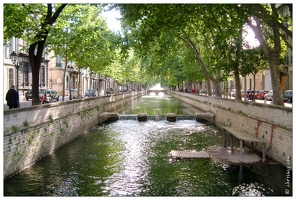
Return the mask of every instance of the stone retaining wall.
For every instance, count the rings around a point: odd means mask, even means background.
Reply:
[[[170,91],[170,95],[191,105],[202,111],[211,113],[215,115],[215,124],[218,126],[230,126],[247,132],[251,134],[256,135],[267,143],[267,156],[277,161],[285,166],[292,156],[292,145],[293,147],[292,130],[293,123],[292,118],[292,108],[281,106],[271,105],[259,103],[227,99],[179,92]],[[258,144],[256,148],[259,152],[263,148]]]
[[[54,103],[4,111],[4,137],[3,142],[4,180],[27,167],[61,147],[87,131],[94,126],[102,122],[103,118],[99,117],[102,112],[111,112],[117,109],[123,105],[143,95],[143,92],[134,92],[132,93],[110,96],[87,98],[80,100],[75,100],[64,102],[58,102]]]

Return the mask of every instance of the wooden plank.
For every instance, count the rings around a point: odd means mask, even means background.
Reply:
[[[172,150],[170,153],[171,157],[175,158],[179,158],[183,159],[188,158],[210,158],[210,155],[205,151],[195,152],[197,151],[178,151]]]
[[[231,151],[231,147],[227,148],[216,146],[210,146],[212,147],[208,147],[207,151],[211,158],[219,162],[224,163],[230,164],[249,163],[253,163],[260,162],[261,160],[260,156],[257,155],[257,154],[249,152],[250,151],[243,151],[243,161],[242,158],[242,153],[240,149],[241,148],[235,149],[233,150],[235,151]]]
[[[246,141],[253,142],[266,143],[265,141],[261,139],[256,137],[256,136],[249,133],[245,132],[241,130],[236,129],[232,127],[228,127],[222,126],[222,128],[223,128],[230,133],[237,137],[238,139]]]

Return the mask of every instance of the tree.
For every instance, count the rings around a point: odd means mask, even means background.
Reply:
[[[193,4],[171,4],[167,5],[163,4],[159,5],[157,4],[133,5],[129,4],[127,5],[119,5],[124,19],[125,23],[129,25],[130,29],[136,36],[134,40],[137,51],[145,53],[156,50],[158,47],[151,47],[154,41],[160,41],[164,35],[169,36],[170,40],[164,40],[164,45],[160,46],[166,49],[162,51],[167,51],[167,49],[172,42],[184,43],[182,49],[186,48],[191,52],[197,62],[205,77],[212,82],[215,86],[217,96],[221,96],[221,92],[220,83],[222,75],[222,67],[226,61],[224,60],[230,60],[237,59],[236,69],[238,69],[240,56],[234,51],[229,51],[230,47],[235,45],[235,39],[240,37],[237,34],[237,30],[243,27],[244,21],[240,18],[241,14],[231,5]],[[234,75],[238,77],[238,70]],[[238,51],[242,48],[235,47]],[[211,92],[209,87],[209,94]]]
[[[48,35],[52,27],[56,21],[60,14],[67,4],[57,4],[54,8],[53,4],[47,4],[47,7],[43,4],[4,4],[4,38],[6,41],[13,36],[24,39],[28,45],[29,59],[32,70],[32,105],[40,105],[39,92],[39,75],[43,53]]]
[[[82,68],[89,69],[93,73],[97,73],[112,63],[115,54],[115,50],[119,43],[119,36],[115,34],[110,30],[108,28],[105,19],[101,16],[102,6],[98,5],[97,6],[86,4],[70,4],[61,15],[57,22],[57,23],[52,32],[50,40],[48,42],[49,48],[55,52],[55,54],[61,56],[65,60],[64,73],[64,80],[65,78],[65,74],[68,61],[74,62],[79,71]],[[78,86],[78,95],[80,98],[80,89]]]
[[[281,85],[280,80],[280,76],[279,59],[282,52],[284,46],[282,45],[281,40],[285,41],[286,48],[292,48],[292,44],[289,43],[288,37],[292,38],[292,32],[283,24],[287,24],[291,23],[292,13],[285,18],[279,15],[278,11],[275,4],[261,5],[263,4],[252,4],[248,5],[244,5],[239,8],[244,10],[251,15],[246,19],[246,23],[251,27],[260,43],[260,47],[261,46],[269,65],[271,76],[273,92],[273,104],[278,105],[283,105],[283,99]],[[291,5],[287,5],[290,7],[290,14],[291,12]]]
[[[256,48],[252,49],[247,49],[243,51],[243,54],[242,59],[243,59],[241,71],[242,76],[245,76],[249,74],[252,74],[254,78],[253,81],[254,81],[253,85],[253,89],[255,92],[255,86],[256,88],[255,81],[255,76],[258,72],[262,72],[268,68],[268,64],[263,52],[260,46]],[[252,99],[255,101],[255,98]]]

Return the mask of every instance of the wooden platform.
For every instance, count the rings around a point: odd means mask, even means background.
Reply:
[[[237,137],[240,141],[240,162],[244,162],[244,158],[243,143],[245,141],[251,142],[252,145],[254,141],[255,142],[263,144],[262,145],[262,160],[264,163],[266,159],[265,150],[265,141],[257,137],[256,136],[239,129],[231,127],[222,126],[222,127],[224,130],[224,136],[223,134],[224,142],[224,148],[226,148],[226,132],[229,132],[231,135],[231,151],[233,154],[233,136]]]
[[[230,127],[222,126],[223,130],[224,129],[235,136],[236,137],[241,140],[252,142],[255,142],[264,143],[266,142],[259,138],[258,138],[254,135],[247,133],[241,130],[236,129],[232,127]]]
[[[207,149],[208,154],[210,155],[212,159],[218,162],[228,164],[238,164],[243,163],[247,164],[259,162],[261,161],[261,157],[254,153],[253,153],[249,150],[244,149],[243,152],[244,150],[243,162],[241,159],[241,154],[240,149],[233,149],[232,151],[230,147],[226,148],[218,146],[212,146]]]
[[[175,159],[181,159],[198,158],[210,158],[210,155],[205,151],[198,151],[200,152],[192,151],[178,151],[172,150],[170,153],[171,157]]]
[[[209,147],[207,151],[178,151],[172,150],[169,154],[172,158],[176,159],[180,159],[205,158],[211,158],[219,162],[227,163],[231,164],[244,163],[251,163],[260,162],[261,158],[256,154],[251,151],[253,150],[248,150],[243,147],[243,141],[262,143],[262,159],[265,163],[265,141],[249,133],[230,127],[221,127],[224,129],[224,133],[223,137],[224,141],[224,147],[215,146]],[[240,149],[234,149],[233,144],[233,136],[237,137],[240,141]],[[229,132],[231,135],[231,147],[227,148],[226,145],[226,132]]]

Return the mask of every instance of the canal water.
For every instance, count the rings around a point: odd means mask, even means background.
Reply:
[[[28,168],[4,182],[4,196],[97,196],[101,197],[134,196],[177,196],[181,197],[196,196],[283,196],[287,195],[286,177],[287,169],[281,165],[275,164],[231,165],[218,163],[211,159],[189,159],[173,160],[169,155],[170,150],[192,150],[201,151],[210,146],[222,145],[222,133],[215,125],[199,123],[194,120],[178,120],[174,122],[169,122],[164,119],[160,118],[156,120],[150,120],[141,123],[136,120],[126,119],[94,127],[85,134]],[[129,111],[127,107],[122,108],[122,114],[141,113],[145,112],[150,115],[162,115],[168,112],[175,112],[179,115],[189,115],[194,113],[193,109],[180,102],[168,96],[146,96],[131,103]],[[239,146],[238,140],[234,145]],[[288,190],[291,196],[293,191]]]

